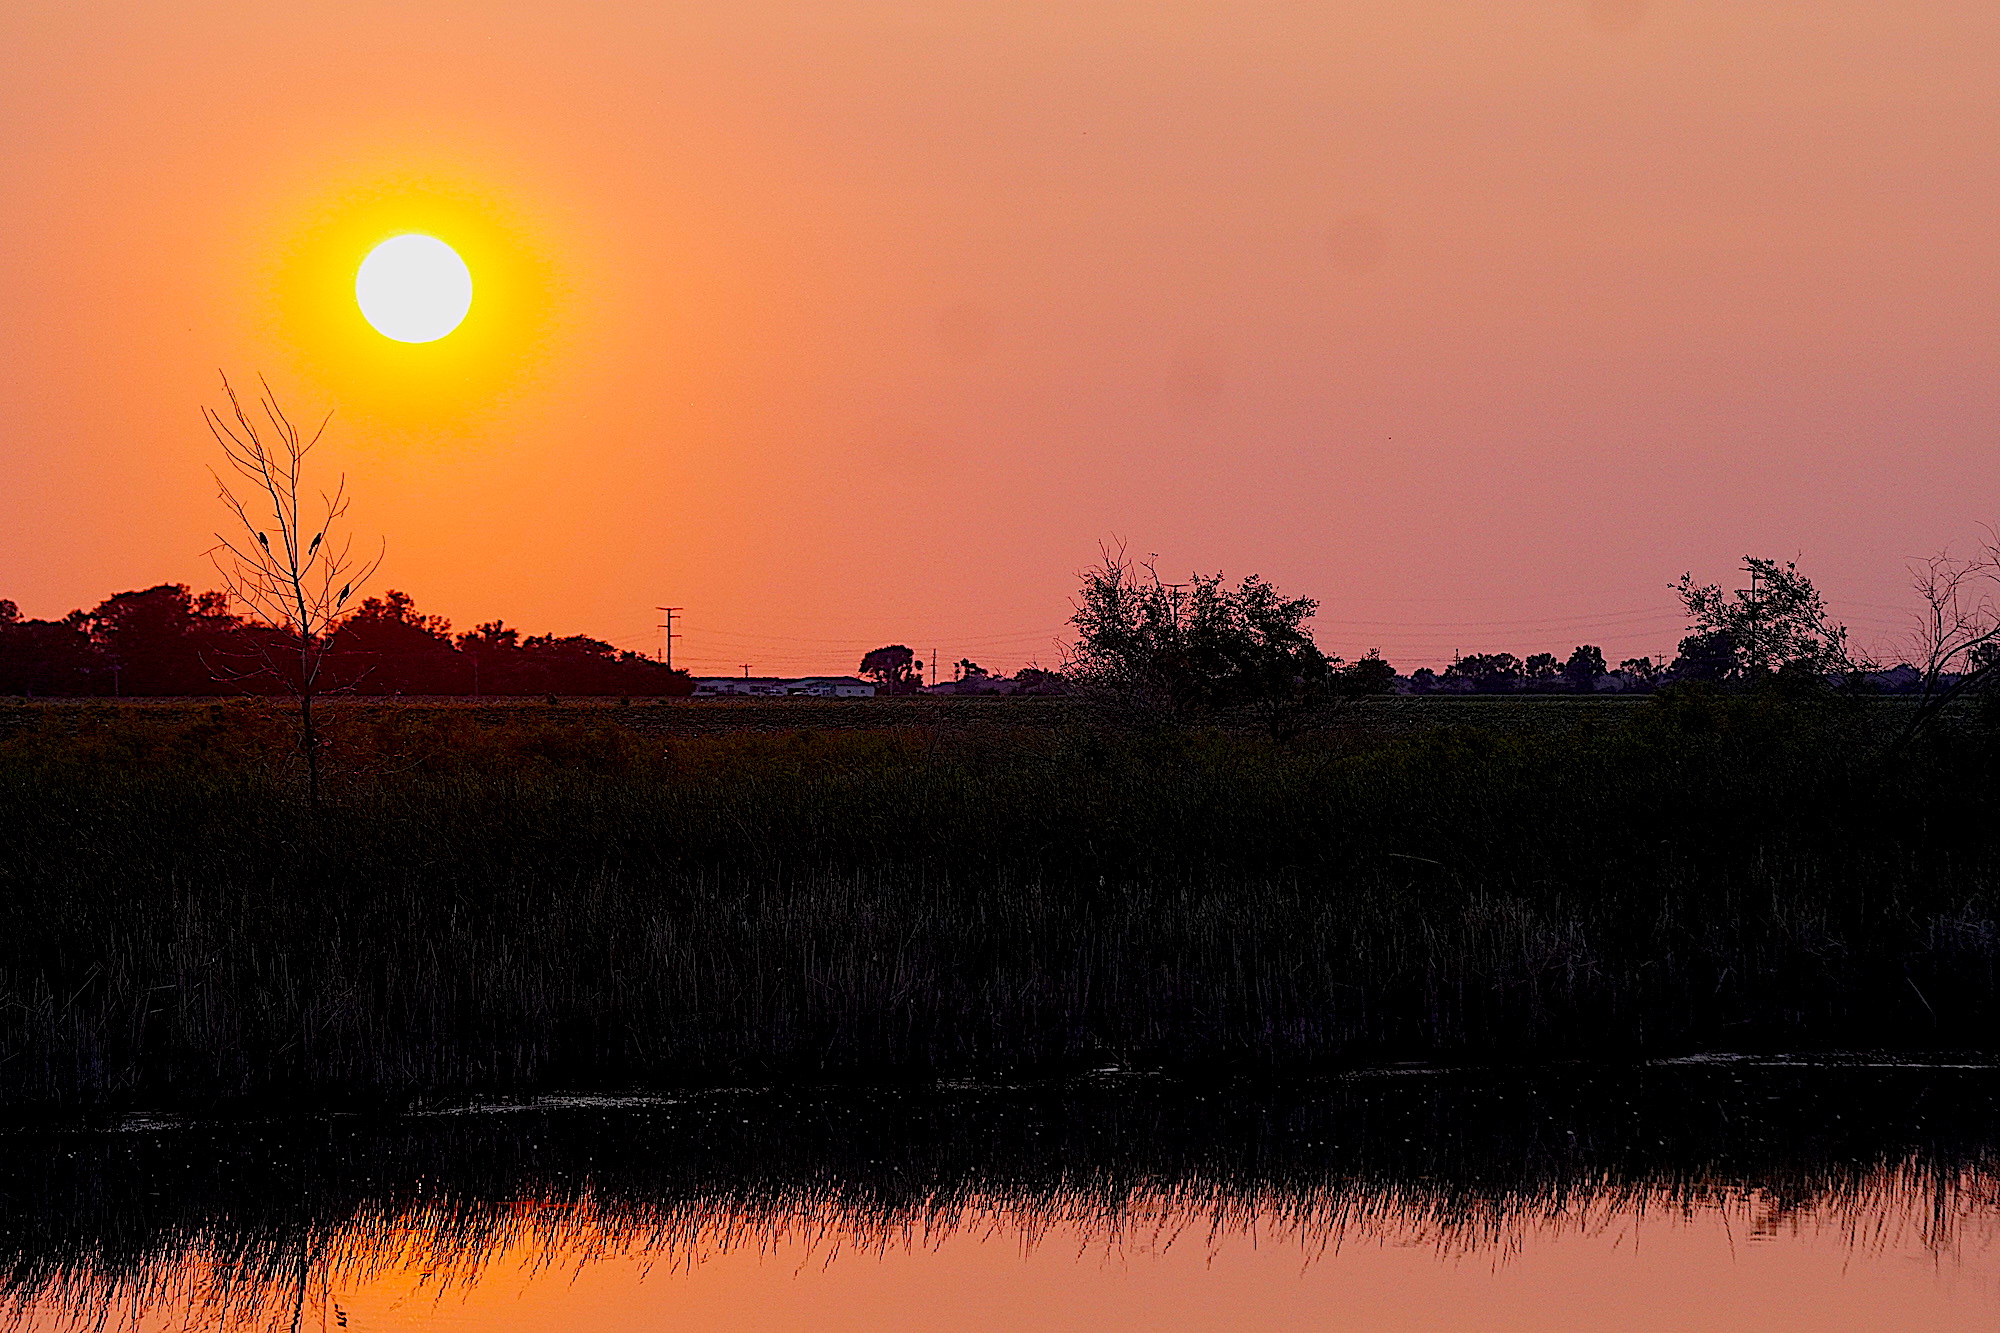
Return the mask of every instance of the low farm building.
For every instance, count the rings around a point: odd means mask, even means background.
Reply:
[[[878,690],[874,683],[850,676],[783,678],[743,676],[736,677],[696,678],[694,698],[745,697],[765,697],[862,698],[873,697]]]

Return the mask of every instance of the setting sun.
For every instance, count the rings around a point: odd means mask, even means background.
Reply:
[[[542,190],[501,170],[449,171],[432,164],[368,162],[326,173],[296,193],[271,201],[257,234],[246,241],[244,258],[253,265],[257,326],[270,341],[279,370],[338,408],[358,446],[405,456],[420,443],[490,439],[492,425],[573,348],[563,333],[590,328],[593,310],[577,302],[597,250],[585,236],[556,222],[537,202]]]
[[[405,343],[428,343],[447,336],[462,323],[472,301],[472,278],[466,263],[448,244],[432,236],[410,233],[393,237],[376,246],[364,259],[356,275],[355,296],[367,323],[386,337]]]

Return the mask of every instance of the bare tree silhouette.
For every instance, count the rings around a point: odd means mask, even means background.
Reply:
[[[218,544],[208,552],[233,600],[265,623],[266,633],[249,636],[261,660],[261,672],[276,676],[294,698],[298,712],[299,744],[306,763],[309,803],[319,804],[321,739],[312,707],[321,686],[332,632],[357,590],[379,567],[386,548],[367,562],[355,561],[351,537],[328,538],[349,508],[343,473],[331,492],[321,491],[317,507],[304,498],[306,459],[325,432],[331,410],[308,437],[286,416],[268,382],[259,376],[261,421],[244,407],[224,373],[227,414],[204,405],[204,420],[249,499],[240,497],[225,474],[211,467],[223,505],[242,530],[235,536],[216,533]]]
[[[1962,559],[1944,551],[1912,567],[1913,584],[1924,604],[1912,649],[1918,668],[1922,673],[1920,702],[1889,751],[1896,756],[1951,705],[1969,694],[1991,688],[2000,671],[2000,586],[2000,528],[1987,527],[1985,543],[1976,555]]]

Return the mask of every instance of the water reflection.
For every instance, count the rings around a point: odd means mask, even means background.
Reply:
[[[1495,1327],[1774,1328],[1991,1327],[2000,1302],[1993,1278],[2000,1217],[2000,1071],[1721,1062],[1607,1071],[1387,1072],[1303,1086],[1204,1086],[1112,1077],[1057,1087],[711,1093],[654,1103],[592,1101],[379,1120],[123,1126],[114,1131],[16,1131],[0,1141],[0,1250],[8,1324],[31,1328],[823,1328]]]

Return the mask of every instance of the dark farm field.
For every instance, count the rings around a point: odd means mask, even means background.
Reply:
[[[440,1097],[571,1088],[662,1088],[732,1080],[895,1080],[1121,1067],[1273,1073],[1404,1059],[1481,1062],[1811,1048],[1930,1050],[1988,1045],[2000,1004],[1996,746],[1974,718],[1887,762],[1895,705],[1678,692],[1650,700],[1392,700],[1355,705],[1316,732],[1281,741],[1223,730],[1120,727],[1058,700],[715,703],[349,701],[333,704],[326,799],[307,806],[283,713],[262,702],[17,703],[0,707],[0,1096],[9,1113],[114,1106],[410,1104]]]

